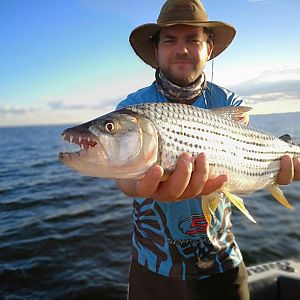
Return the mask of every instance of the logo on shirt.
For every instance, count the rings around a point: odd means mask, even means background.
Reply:
[[[181,232],[188,235],[195,237],[195,236],[206,235],[208,225],[203,214],[199,215],[193,215],[189,217],[186,218],[179,223],[178,227]]]

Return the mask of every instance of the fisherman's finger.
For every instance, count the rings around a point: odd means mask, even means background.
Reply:
[[[209,179],[206,183],[201,193],[203,195],[209,195],[209,194],[214,192],[218,190],[222,187],[223,187],[225,183],[226,183],[228,179],[227,175],[223,174],[222,174],[213,179]]]
[[[194,165],[194,169],[188,186],[185,191],[181,196],[182,199],[191,198],[196,196],[200,194],[208,179],[209,166],[204,153],[200,153],[195,160]]]
[[[293,181],[294,175],[294,169],[293,162],[291,157],[287,155],[284,155],[281,159],[280,166],[280,170],[276,180],[276,183],[280,185],[285,185],[289,184]]]
[[[293,158],[295,159],[293,159],[294,169],[294,180],[299,181],[300,181],[300,159]]]
[[[160,187],[157,192],[157,199],[164,201],[174,201],[178,200],[183,193],[187,187],[189,183],[192,171],[193,165],[193,158],[189,153],[184,153],[179,157],[176,168],[174,172],[166,182],[161,183]]]
[[[142,197],[151,197],[157,190],[161,179],[163,175],[163,169],[160,165],[155,165],[146,172],[145,176],[141,180],[137,182],[136,186],[136,190],[138,194]]]

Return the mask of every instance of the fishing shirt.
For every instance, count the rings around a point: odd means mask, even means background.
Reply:
[[[215,274],[222,273],[239,265],[242,260],[242,256],[236,243],[231,229],[232,225],[230,220],[231,212],[230,202],[224,195],[220,193],[220,203],[217,208],[212,222],[212,226],[208,226],[202,210],[200,197],[174,202],[163,202],[148,198],[133,198],[133,225],[134,229],[132,239],[132,259],[149,270],[156,273],[167,277],[185,280],[203,279]],[[244,101],[233,92],[209,82],[207,82],[206,90],[194,101],[193,105],[205,109],[228,106],[240,106]],[[155,83],[131,94],[124,100],[117,105],[118,110],[127,106],[150,102],[168,102],[167,98],[158,92]]]

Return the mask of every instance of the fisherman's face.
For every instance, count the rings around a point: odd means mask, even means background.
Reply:
[[[187,86],[193,83],[201,75],[206,63],[210,56],[212,51],[212,45],[207,42],[207,36],[202,27],[183,25],[175,25],[162,29],[160,32],[160,36],[158,44],[155,48],[156,57],[158,65],[161,70],[168,79],[179,86]]]

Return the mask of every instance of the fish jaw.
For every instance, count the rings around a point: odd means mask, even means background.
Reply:
[[[88,176],[117,179],[137,179],[143,177],[144,173],[157,162],[158,144],[158,139],[155,127],[151,121],[145,118],[125,113],[113,112],[104,116],[78,126],[65,130],[62,135],[64,140],[71,143],[79,145],[82,150],[71,153],[67,152],[59,154],[59,160],[69,167]]]

